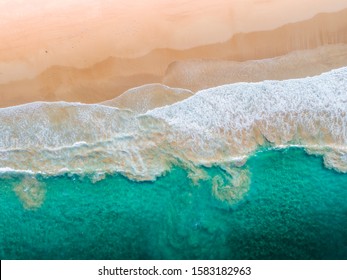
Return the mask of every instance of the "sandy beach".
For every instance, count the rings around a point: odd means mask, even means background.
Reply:
[[[18,5],[10,1],[1,1],[0,8],[3,14],[0,21],[0,108],[36,101],[77,101],[87,103],[96,103],[115,98],[127,90],[147,84],[159,83],[173,87],[195,91],[213,86],[242,81],[257,81],[267,79],[283,79],[304,77],[321,73],[346,64],[347,24],[347,3],[343,1],[286,1],[227,0],[209,1],[137,1],[129,3],[124,1],[64,1],[57,3],[47,3],[41,0],[35,0]],[[217,77],[216,68],[224,73],[230,71],[223,77]],[[264,70],[258,74],[259,67]]]

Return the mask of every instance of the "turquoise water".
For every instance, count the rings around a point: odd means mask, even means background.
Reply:
[[[136,183],[116,174],[96,183],[92,183],[86,178],[63,176],[51,178],[37,178],[46,187],[45,198],[41,206],[31,209],[26,209],[14,190],[21,178],[3,177],[0,182],[0,259],[7,259],[347,259],[347,174],[341,174],[324,168],[322,157],[308,156],[303,150],[292,148],[287,150],[262,152],[250,158],[245,167],[249,169],[251,178],[250,190],[240,202],[232,205],[217,199],[212,195],[212,180],[203,180],[196,186],[188,179],[185,170],[177,168],[154,182]],[[224,172],[216,167],[206,170],[211,177]]]

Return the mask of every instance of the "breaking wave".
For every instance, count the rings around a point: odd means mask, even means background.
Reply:
[[[152,180],[169,170],[174,165],[180,165],[187,169],[192,180],[197,181],[207,175],[201,166],[220,165],[225,172],[225,178],[217,177],[213,179],[213,194],[223,200],[240,199],[248,189],[249,183],[248,171],[243,166],[248,156],[262,147],[281,148],[289,146],[299,146],[305,148],[308,152],[323,155],[326,166],[347,173],[347,68],[341,68],[318,76],[301,79],[278,81],[267,81],[255,83],[241,83],[221,86],[198,92],[193,96],[180,102],[139,114],[132,111],[97,104],[93,105],[66,102],[48,103],[41,102],[8,108],[0,109],[0,173],[22,172],[31,174],[56,175],[64,173],[90,175],[94,181],[101,180],[107,173],[120,173],[131,179],[139,181]],[[40,199],[33,198],[31,204],[40,203]]]
[[[340,68],[319,76],[281,81],[267,81],[255,83],[241,83],[221,86],[201,91],[194,96],[185,100],[167,107],[158,108],[146,114],[164,120],[170,127],[169,141],[175,144],[190,161],[198,164],[209,165],[221,162],[230,162],[237,158],[242,158],[251,154],[261,146],[268,146],[282,148],[289,146],[297,146],[306,148],[310,153],[322,153],[325,157],[325,162],[328,166],[347,173],[347,68]]]

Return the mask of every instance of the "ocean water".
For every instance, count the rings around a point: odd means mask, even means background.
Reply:
[[[246,195],[235,204],[222,201],[213,195],[212,186],[214,176],[224,176],[224,171],[220,167],[204,168],[209,177],[194,184],[188,177],[184,169],[176,167],[153,182],[136,182],[116,174],[94,183],[88,178],[77,176],[36,177],[37,188],[34,195],[41,198],[41,203],[25,204],[17,191],[24,177],[19,175],[2,175],[0,182],[0,259],[7,259],[347,259],[347,175],[324,167],[322,157],[308,155],[300,148],[289,148],[282,150],[271,150],[259,152],[252,156],[242,168],[249,170],[250,186]]]

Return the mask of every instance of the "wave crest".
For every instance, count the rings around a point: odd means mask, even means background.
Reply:
[[[171,137],[190,160],[199,164],[211,164],[228,161],[251,154],[261,145],[284,146],[297,145],[308,148],[313,147],[323,150],[331,149],[342,154],[346,154],[347,134],[347,68],[342,68],[315,77],[302,79],[279,81],[267,81],[256,83],[242,83],[222,86],[202,91],[190,98],[165,108],[158,108],[149,112],[149,115],[165,120],[171,127]],[[342,171],[346,169],[337,168]]]

